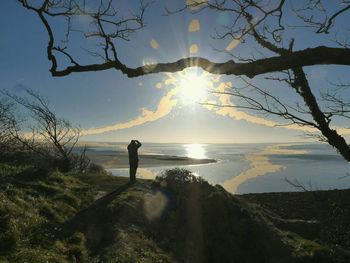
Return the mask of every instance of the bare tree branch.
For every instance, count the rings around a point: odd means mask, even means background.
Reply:
[[[12,131],[12,135],[15,139],[23,144],[27,148],[41,155],[53,155],[53,157],[62,161],[62,165],[60,167],[62,171],[67,172],[73,168],[72,159],[72,152],[79,138],[80,132],[79,128],[72,126],[67,120],[57,117],[55,113],[49,108],[49,103],[47,99],[41,96],[36,92],[29,89],[25,89],[26,93],[28,97],[20,97],[5,91],[1,91],[1,93],[14,101],[14,102],[28,110],[35,122],[32,131],[31,135],[27,134],[23,134],[23,131],[20,131],[18,127],[13,127]],[[45,147],[50,147],[46,151]]]
[[[128,40],[129,35],[145,27],[144,14],[150,3],[140,3],[140,13],[130,18],[118,18],[112,0],[107,1],[101,0],[99,9],[87,12],[79,1],[47,0],[39,7],[35,7],[25,0],[19,0],[25,8],[33,11],[38,15],[47,31],[49,39],[47,50],[47,55],[51,65],[50,73],[54,76],[65,76],[72,73],[102,71],[110,69],[118,70],[130,77],[136,77],[159,72],[177,72],[189,67],[199,67],[206,71],[216,74],[237,75],[244,75],[251,78],[258,75],[298,67],[329,64],[342,65],[350,65],[350,50],[346,48],[337,48],[322,46],[287,53],[277,56],[244,63],[237,63],[232,60],[225,62],[215,62],[199,57],[190,57],[167,63],[159,63],[132,68],[120,61],[114,39]],[[54,33],[47,17],[64,17],[70,19],[79,15],[85,15],[92,19],[95,30],[83,33],[88,38],[94,37],[102,40],[101,44],[103,53],[89,52],[103,58],[104,62],[84,65],[75,60],[65,47],[56,46]],[[253,35],[258,35],[255,29],[271,16],[277,17],[278,28],[271,31],[273,35],[282,30],[281,19],[285,1],[279,1],[273,9],[266,5],[260,5],[253,1],[234,1],[236,6],[232,8],[224,7],[225,1],[221,2],[206,3],[200,1],[192,3],[194,5],[217,10],[234,12],[239,18],[233,26],[239,26],[238,20],[247,19],[246,24],[238,31],[229,33],[242,39],[254,29]],[[67,57],[71,64],[59,70],[58,59],[55,51]],[[262,14],[261,18],[255,21],[252,15],[248,13],[249,8],[254,8]],[[108,34],[106,24],[113,28]]]
[[[296,7],[296,1],[290,1],[288,6],[286,0],[237,0],[189,1],[181,8],[172,11],[167,10],[168,15],[190,9],[192,13],[198,13],[206,9],[216,12],[226,12],[232,15],[231,23],[224,26],[221,31],[217,30],[217,38],[239,40],[243,43],[248,40],[255,42],[260,54],[263,49],[270,55],[259,59],[255,57],[241,59],[236,56],[239,62],[232,60],[224,62],[214,62],[202,57],[189,57],[166,63],[158,63],[136,67],[130,67],[124,64],[118,57],[117,40],[129,41],[129,35],[136,32],[145,26],[144,15],[149,3],[140,2],[139,13],[126,18],[119,14],[113,0],[100,0],[90,11],[78,0],[42,0],[40,5],[35,5],[28,0],[18,0],[26,8],[34,12],[38,15],[46,29],[49,39],[47,50],[48,59],[51,63],[51,75],[56,76],[64,76],[78,72],[89,72],[115,69],[130,77],[136,77],[159,72],[177,72],[189,67],[199,67],[211,73],[252,77],[273,72],[281,72],[288,75],[281,78],[274,78],[279,83],[286,83],[298,96],[302,102],[290,103],[286,104],[270,92],[249,84],[260,98],[253,98],[236,89],[225,95],[232,95],[239,99],[244,104],[235,106],[261,114],[279,116],[288,122],[281,125],[295,124],[312,127],[318,129],[320,134],[315,135],[331,144],[346,160],[350,161],[350,148],[345,140],[330,124],[334,117],[348,117],[349,109],[349,104],[336,94],[330,92],[326,93],[319,100],[313,93],[303,67],[318,65],[350,65],[350,50],[347,44],[343,43],[348,37],[337,40],[341,48],[321,45],[294,51],[298,39],[293,36],[289,37],[290,28],[297,27],[313,28],[315,34],[328,33],[333,29],[337,19],[349,13],[350,7],[350,2],[346,0],[337,1],[338,5],[332,6],[321,0],[306,0],[298,3],[303,4]],[[97,49],[89,52],[95,57],[102,58],[103,62],[87,64],[80,63],[69,51],[66,47],[58,47],[51,19],[56,18],[65,18],[68,25],[67,40],[72,29],[72,20],[80,15],[88,16],[92,22],[88,30],[81,30],[86,38],[98,40]],[[285,12],[297,17],[301,24],[287,25]],[[68,65],[63,64],[59,55],[63,56],[69,61]],[[327,103],[323,108],[320,102]],[[272,80],[271,76],[266,77]]]

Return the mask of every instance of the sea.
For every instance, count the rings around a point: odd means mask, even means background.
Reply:
[[[192,171],[196,176],[200,176],[212,184],[222,185],[227,191],[238,194],[272,192],[342,189],[350,188],[350,164],[341,157],[329,144],[308,143],[282,143],[276,144],[272,143],[256,144],[184,144],[144,143],[140,149],[140,154],[156,154],[176,156],[183,156],[201,159],[205,158],[216,159],[217,163],[195,165],[175,166]],[[142,178],[154,178],[168,169],[176,168],[171,166],[159,167],[138,168],[137,177]],[[109,143],[107,147],[97,147],[90,149],[95,151],[114,150],[119,152],[126,150],[127,143]],[[112,169],[107,170],[114,175],[128,176],[128,169]]]

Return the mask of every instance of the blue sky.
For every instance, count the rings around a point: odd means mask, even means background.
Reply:
[[[165,113],[146,114],[144,110],[156,112],[161,100],[174,88],[174,84],[166,84],[169,75],[161,73],[131,79],[114,70],[109,70],[104,72],[78,73],[63,77],[52,77],[49,72],[50,64],[46,56],[47,35],[37,16],[33,13],[23,8],[15,1],[6,1],[2,4],[0,20],[1,26],[0,51],[0,73],[1,79],[0,88],[21,94],[21,88],[26,87],[37,90],[49,99],[52,107],[57,114],[79,125],[84,130],[92,130],[96,128],[131,123],[127,128],[110,129],[108,132],[92,134],[82,137],[82,140],[111,141],[128,141],[132,138],[138,138],[142,141],[155,142],[189,142],[193,143],[228,142],[287,142],[304,140],[301,131],[282,128],[273,128],[254,123],[247,118],[239,120],[235,117],[223,116],[215,111],[205,108],[196,103],[181,103],[181,90],[172,99],[178,102]],[[231,40],[213,40],[214,29],[229,22],[231,15],[223,13],[206,12],[195,14],[184,12],[170,16],[164,16],[164,6],[174,6],[174,1],[155,1],[146,14],[147,27],[131,37],[130,42],[121,42],[118,46],[120,59],[129,66],[139,66],[145,61],[174,61],[184,56],[197,55],[217,61],[224,61],[231,58],[213,50],[212,46],[225,48]],[[324,88],[325,79],[340,79],[345,82],[348,71],[346,67],[332,66],[306,68],[311,85],[317,90]],[[319,45],[321,37],[306,37],[311,33],[295,30],[290,33],[297,35],[296,47],[300,48]],[[299,99],[288,87],[273,87],[275,94],[290,101]],[[86,43],[80,38],[74,48],[83,60],[92,60],[81,49]],[[252,52],[249,44],[240,44],[235,48],[235,52],[246,53]],[[234,76],[220,77],[220,83],[231,82],[233,86],[240,84]],[[133,9],[138,1],[125,1],[121,1],[124,10]],[[199,24],[199,29],[189,33],[189,25],[195,19]],[[265,87],[271,85],[258,76],[255,80]],[[144,111],[146,121],[132,122],[141,116]],[[190,45],[197,45],[198,52],[190,53]],[[181,82],[178,75],[174,73],[175,85]],[[346,17],[341,17],[338,28],[346,21]],[[151,46],[152,38],[157,44],[157,49]],[[57,23],[57,29],[63,33],[63,28]],[[336,124],[345,127],[345,121]],[[332,43],[322,36],[322,40],[326,39],[327,44]],[[344,95],[348,96],[349,92],[345,91]],[[179,5],[182,1],[176,1]]]

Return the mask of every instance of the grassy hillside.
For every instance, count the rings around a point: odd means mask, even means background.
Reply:
[[[45,174],[46,172],[30,167],[17,167],[5,165],[0,165],[0,201],[0,262],[68,262],[67,260],[75,258],[84,258],[87,252],[84,249],[84,237],[78,234],[74,235],[70,238],[64,240],[60,238],[61,225],[67,220],[76,214],[78,210],[85,207],[93,201],[94,194],[89,185],[71,176],[66,176],[60,173]]]
[[[30,167],[15,167],[2,165],[0,179],[0,262],[164,262],[334,262],[349,262],[350,258],[349,248],[345,242],[332,242],[326,238],[323,230],[325,226],[320,217],[314,217],[295,211],[296,207],[303,206],[302,200],[310,201],[301,193],[296,193],[294,199],[288,194],[275,194],[236,196],[229,194],[220,186],[214,186],[184,170],[177,169],[168,171],[164,176],[154,181],[140,180],[134,184],[129,184],[127,178],[115,177],[103,174],[63,174],[56,172],[49,175]],[[347,205],[349,191],[340,198],[331,198],[338,208]],[[349,210],[343,210],[342,218],[346,217]],[[332,235],[337,235],[341,239],[340,233],[332,231]],[[327,204],[323,213],[330,211]],[[334,219],[333,225],[338,225],[338,219]],[[345,219],[339,219],[341,227]],[[343,227],[341,231],[350,231]]]
[[[293,219],[300,218],[304,220],[319,222],[312,228],[305,229],[304,235],[308,235],[312,238],[328,244],[333,247],[340,246],[350,251],[350,189],[347,190],[314,191],[304,192],[278,193],[248,194],[244,195],[240,197],[251,203],[255,203],[277,214],[282,218],[287,219]]]

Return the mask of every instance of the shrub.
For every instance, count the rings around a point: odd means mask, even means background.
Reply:
[[[191,188],[197,185],[208,185],[207,181],[206,181],[201,177],[197,176],[190,171],[182,168],[175,168],[173,169],[169,169],[164,171],[161,175],[156,177],[155,182],[155,184],[166,188],[175,193],[186,192],[190,189],[187,188]]]
[[[104,168],[104,167],[98,164],[93,163],[89,163],[91,164],[88,167],[88,168],[87,172],[101,174],[107,174],[107,172]]]

